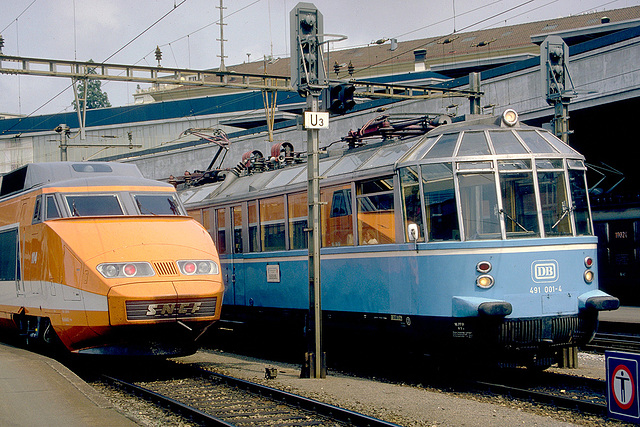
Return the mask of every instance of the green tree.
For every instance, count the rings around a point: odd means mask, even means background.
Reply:
[[[101,81],[97,79],[93,79],[90,77],[86,77],[86,108],[89,109],[111,107],[107,93],[101,89]],[[79,80],[77,86],[77,93],[80,106],[76,105],[75,98],[72,104],[73,108],[77,111],[78,107],[82,108],[82,104],[85,97],[85,85],[83,80]],[[95,68],[88,68],[87,75],[96,74]],[[93,60],[89,60],[90,64],[94,62]]]

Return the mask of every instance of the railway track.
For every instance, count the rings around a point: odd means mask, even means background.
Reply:
[[[179,374],[167,379],[148,381],[129,381],[104,374],[104,379],[110,384],[176,412],[200,425],[229,426],[271,426],[275,425],[284,426],[385,426],[389,427],[397,425],[362,414],[255,383],[192,367],[179,367]]]
[[[610,333],[604,333],[598,332],[595,336],[592,342],[585,346],[584,349],[592,351],[603,352],[607,350],[625,351],[636,352],[636,353],[640,352],[640,335],[636,334]]]
[[[492,380],[484,380],[480,379],[472,382],[471,386],[474,391],[501,395],[537,404],[541,404],[578,412],[584,414],[603,416],[607,416],[606,393],[606,381],[598,379],[579,377],[568,375],[543,372],[531,378],[530,373],[523,375],[515,374],[508,379],[504,378],[496,378]]]

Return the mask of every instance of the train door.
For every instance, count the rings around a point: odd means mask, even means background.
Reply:
[[[15,298],[15,295],[24,296],[24,285],[20,278],[19,247],[18,227],[14,225],[0,228],[0,282],[2,285],[0,288],[0,296],[4,299]]]
[[[230,227],[232,231],[231,240],[232,238],[232,250],[230,256],[231,279],[233,283],[233,296],[235,305],[244,305],[245,273],[244,264],[244,253],[247,249],[247,243],[248,237],[246,229],[248,227],[243,227],[243,219],[248,217],[243,205],[237,205],[230,208]]]

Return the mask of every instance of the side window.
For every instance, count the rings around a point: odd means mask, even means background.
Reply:
[[[358,227],[359,244],[363,245],[370,244],[383,244],[395,242],[395,224],[394,209],[393,176],[357,183],[357,194],[356,198],[358,213],[357,221]]]
[[[243,253],[242,225],[242,211],[241,206],[235,206],[231,209],[233,218],[233,233],[234,249],[234,253]]]
[[[321,211],[322,247],[354,245],[353,232],[353,226],[351,190],[350,184],[345,185],[321,188]]]
[[[226,241],[226,211],[223,207],[222,209],[216,209],[216,219],[217,237],[216,241],[217,247],[219,254],[227,254]]]
[[[285,250],[285,220],[284,197],[280,196],[266,199],[260,200],[260,217],[261,235],[262,251],[272,251]]]
[[[47,195],[46,198],[46,220],[60,218],[61,216],[54,196],[52,195]]]
[[[308,210],[307,199],[307,192],[288,195],[289,238],[289,245],[290,249],[304,249],[308,247],[307,231],[306,233]]]
[[[213,214],[213,210],[208,208],[203,209],[198,211],[200,217],[199,221],[208,232],[215,241],[214,227]],[[187,213],[191,216],[194,216],[189,212]]]
[[[407,229],[410,224],[415,224],[418,226],[419,234],[416,241],[424,242],[424,237],[421,198],[420,195],[418,170],[414,167],[408,167],[400,169],[401,192],[403,203],[404,229],[405,241],[410,242]]]
[[[249,252],[258,252],[260,247],[259,244],[258,209],[258,205],[257,201],[248,202],[249,238]]]
[[[32,219],[32,224],[34,224],[42,222],[42,196],[37,196],[35,200],[35,204],[34,211]]]

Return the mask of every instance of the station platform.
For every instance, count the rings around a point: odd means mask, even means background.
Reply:
[[[61,425],[73,427],[78,426],[134,426],[138,424],[116,411],[108,400],[59,362],[41,355],[0,343],[0,426],[34,426]]]

